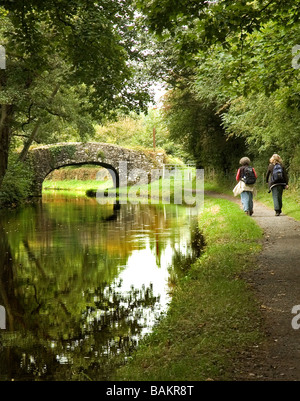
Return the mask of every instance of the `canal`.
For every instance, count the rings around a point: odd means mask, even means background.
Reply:
[[[56,193],[50,193],[38,204],[0,213],[0,303],[5,309],[5,328],[0,329],[0,380],[109,380],[115,369],[126,362],[138,345],[140,340],[152,330],[154,325],[167,311],[177,279],[184,275],[201,250],[202,237],[192,208],[173,205],[121,205],[120,210],[114,210],[113,205],[99,205],[96,200],[83,197],[69,197]]]

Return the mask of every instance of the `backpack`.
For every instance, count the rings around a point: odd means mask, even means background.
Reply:
[[[256,181],[256,177],[252,167],[248,166],[246,166],[242,171],[242,175],[241,180],[246,183],[244,184],[250,185],[254,184]]]
[[[283,168],[280,164],[276,163],[273,169],[272,176],[272,183],[284,183],[285,181],[284,179]]]

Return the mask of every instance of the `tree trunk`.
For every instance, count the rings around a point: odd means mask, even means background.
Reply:
[[[1,186],[7,169],[8,163],[8,158],[9,150],[11,135],[11,125],[13,114],[13,105],[1,105],[0,130],[0,188]]]
[[[36,137],[42,122],[42,119],[39,119],[36,123],[34,128],[31,133],[24,146],[19,157],[19,161],[24,162],[25,159],[27,155],[29,149],[32,143],[35,139]]]
[[[25,160],[28,153],[28,151],[31,145],[37,136],[39,130],[42,123],[42,118],[39,118],[34,127],[28,139],[24,145],[24,146],[19,157],[19,161],[23,162]],[[57,84],[52,93],[49,99],[50,106],[59,89],[60,85],[58,84]]]

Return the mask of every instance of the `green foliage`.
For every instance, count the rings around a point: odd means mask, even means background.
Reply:
[[[164,79],[174,88],[191,91],[193,98],[207,106],[207,115],[218,113],[219,123],[223,128],[223,135],[228,138],[226,143],[216,141],[212,132],[208,129],[202,130],[206,135],[196,135],[197,130],[193,122],[197,120],[191,103],[189,109],[178,102],[178,108],[173,106],[168,112],[174,122],[173,126],[178,140],[188,143],[187,148],[191,154],[197,154],[203,164],[208,165],[205,156],[209,154],[210,160],[219,160],[218,154],[220,150],[217,144],[229,155],[227,141],[235,145],[232,157],[237,160],[238,152],[241,156],[246,152],[261,166],[266,165],[272,153],[276,151],[281,154],[291,171],[297,171],[299,132],[299,70],[292,65],[293,57],[292,50],[294,46],[300,43],[299,28],[299,2],[277,0],[273,1],[261,0],[251,2],[222,0],[216,2],[198,1],[189,1],[175,2],[171,0],[155,1],[138,1],[138,5],[145,16],[144,22],[156,34],[162,46],[162,56],[158,59],[163,61],[164,66],[168,65],[169,76]],[[174,50],[172,56],[164,46],[165,42]],[[204,112],[201,120],[208,121]],[[206,142],[197,139],[206,137]],[[216,146],[206,146],[210,142]],[[212,110],[209,105],[214,105]]]
[[[178,42],[178,46],[186,55],[198,53],[199,48],[208,49],[217,42],[226,48],[234,35],[239,35],[241,47],[244,36],[253,32],[259,31],[261,27],[269,21],[273,21],[284,26],[295,24],[299,21],[299,10],[297,2],[290,0],[283,2],[279,0],[272,1],[264,0],[259,0],[250,2],[244,1],[221,0],[217,1],[195,0],[184,0],[179,2],[172,0],[153,0],[149,1],[137,0],[138,6],[145,16],[149,27],[161,37],[165,37],[169,34],[176,36]],[[198,43],[198,49],[194,47],[194,52],[190,54],[191,47],[187,47],[186,53],[186,45],[191,43],[192,39]]]
[[[254,31],[243,38],[243,46],[242,50],[236,36],[232,35],[231,41],[228,40],[228,48],[216,47],[210,52],[208,56],[202,55],[203,64],[197,69],[197,76],[194,87],[198,97],[202,99],[216,95],[221,111],[223,125],[229,138],[243,138],[248,149],[248,154],[254,157],[257,164],[266,166],[271,155],[275,152],[281,154],[287,166],[290,165],[291,171],[297,168],[294,162],[297,151],[295,145],[299,140],[299,126],[300,122],[299,105],[299,86],[298,79],[299,71],[292,67],[292,47],[299,42],[299,31],[296,25],[281,26],[272,20],[261,27],[260,31]]]
[[[101,159],[101,161],[105,161],[105,153],[103,151],[99,151],[97,155],[97,157]]]
[[[297,144],[294,149],[293,156],[291,159],[290,166],[290,175],[294,174],[298,177],[297,181],[295,180],[299,189],[300,185],[299,179],[300,175],[300,148],[299,144]]]
[[[153,148],[153,130],[155,130],[155,147],[162,148],[170,155],[176,157],[187,157],[181,145],[173,141],[169,134],[168,128],[165,122],[163,113],[158,109],[150,109],[147,114],[140,114],[132,113],[128,116],[121,115],[117,121],[108,122],[105,124],[96,126],[96,131],[95,140],[101,142],[117,144],[119,145],[133,147]]]
[[[18,161],[18,155],[14,154],[10,156],[8,169],[1,187],[0,194],[0,208],[5,206],[18,205],[22,203],[27,200],[31,192],[32,178],[32,172],[27,162],[25,166],[23,162]]]
[[[13,117],[8,124],[17,136],[17,145],[32,141],[45,143],[94,138],[100,141],[131,146],[153,147],[153,127],[156,131],[156,147],[162,147],[171,155],[195,160],[201,166],[219,168],[224,171],[233,169],[240,157],[246,153],[263,167],[273,152],[279,152],[292,172],[298,171],[299,113],[300,103],[299,70],[293,67],[292,47],[300,43],[298,2],[274,0],[240,1],[222,0],[214,2],[185,0],[178,2],[171,0],[136,1],[133,6],[131,1],[113,2],[60,1],[59,8],[50,0],[40,3],[32,0],[26,3],[5,1],[2,6],[0,38],[7,51],[9,69],[0,72],[1,90],[0,97],[2,105],[13,101]],[[149,75],[155,80],[163,80],[171,91],[163,114],[151,110],[148,116],[133,114],[128,118],[122,117],[130,110],[144,110],[148,99],[147,90]],[[118,122],[107,122],[118,116]]]
[[[49,150],[54,159],[55,159],[62,155],[67,157],[71,159],[75,154],[77,150],[77,149],[76,145],[68,144],[66,145],[58,145],[49,147]]]
[[[83,85],[72,87],[66,84],[60,86],[59,90],[51,104],[51,108],[47,104],[47,100],[51,95],[51,90],[53,83],[50,78],[48,90],[46,92],[46,83],[43,84],[45,94],[43,99],[31,107],[31,113],[39,113],[40,109],[47,109],[41,118],[41,124],[37,138],[35,140],[36,143],[50,144],[57,142],[78,141],[83,141],[93,136],[95,131],[94,128],[95,119],[88,110],[89,101],[87,88]],[[36,119],[23,124],[22,128],[23,134],[29,136],[33,129]],[[24,120],[27,117],[23,116]]]
[[[7,155],[13,135],[17,135],[19,145],[24,144],[24,152],[20,155],[23,160],[31,143],[47,143],[61,141],[61,137],[71,140],[84,139],[94,134],[93,124],[116,114],[116,110],[126,112],[130,110],[145,110],[149,97],[147,85],[138,75],[139,65],[142,58],[135,38],[137,33],[131,28],[134,17],[134,11],[129,0],[120,2],[110,1],[102,1],[90,2],[79,0],[72,1],[62,0],[57,4],[51,0],[40,2],[32,0],[25,2],[17,1],[13,2],[5,1],[1,3],[0,22],[0,43],[5,46],[7,61],[6,70],[0,70],[0,109],[1,113],[0,134],[0,160],[5,160],[0,165],[0,186],[7,167]]]
[[[178,89],[172,92],[165,103],[164,114],[170,133],[172,139],[182,144],[184,149],[197,164],[199,167],[213,167],[219,171],[225,172],[232,169],[236,165],[238,157],[243,150],[243,142],[236,140],[234,141],[226,138],[225,132],[222,126],[222,121],[217,111],[217,102],[211,99],[199,100],[189,89],[181,90]]]
[[[229,112],[223,115],[223,121],[227,132],[230,136],[243,137],[256,160],[265,159],[265,169],[269,159],[273,153],[279,153],[282,157],[287,167],[290,167],[291,171],[295,172],[299,170],[299,165],[297,161],[299,153],[299,149],[296,145],[299,140],[300,118],[299,110],[287,107],[287,101],[286,96],[289,92],[284,89],[275,92],[269,96],[262,94],[254,95],[247,98],[241,97],[232,102]]]

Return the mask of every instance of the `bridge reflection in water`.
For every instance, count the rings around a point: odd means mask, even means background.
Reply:
[[[189,216],[190,209],[175,206],[123,205],[120,210],[113,210],[113,206],[99,206],[95,199],[82,198],[66,199],[59,196],[44,197],[42,203],[0,215],[0,304],[5,307],[7,314],[6,330],[1,330],[0,375],[1,380],[109,380],[115,368],[124,362],[146,333],[150,332],[157,318],[167,310],[170,301],[174,277],[185,274],[190,264],[198,254],[203,240],[193,216]]]

